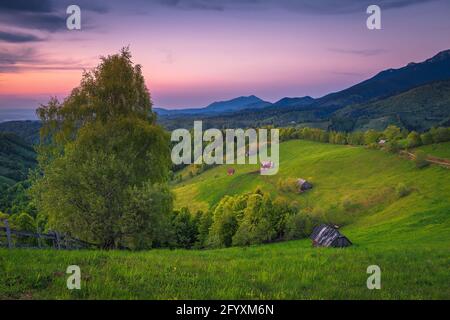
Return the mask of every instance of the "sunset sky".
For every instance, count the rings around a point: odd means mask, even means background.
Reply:
[[[100,1],[0,0],[0,108],[33,108],[53,95],[63,98],[79,83],[82,71],[98,64],[100,56],[118,52],[121,47],[129,45],[135,62],[141,64],[155,106],[168,108],[201,107],[215,101],[253,94],[269,101],[275,101],[286,96],[294,97],[308,95],[315,97],[344,88],[368,78],[384,69],[401,67],[412,61],[422,61],[443,50],[450,49],[450,1],[446,0],[257,0],[172,0]],[[371,4],[378,4],[382,10],[382,30],[369,31],[366,26],[366,7]],[[81,31],[69,31],[66,27],[66,9],[69,4],[77,4],[81,7],[82,27]]]

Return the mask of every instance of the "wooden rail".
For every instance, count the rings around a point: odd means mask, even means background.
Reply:
[[[442,166],[448,168],[450,168],[450,160],[442,158],[439,158],[431,156],[428,155],[426,159],[425,160],[430,163]],[[400,150],[400,154],[403,154],[407,156],[412,160],[414,160],[416,159],[416,155],[407,151],[402,150],[401,152]]]
[[[8,220],[3,220],[3,226],[0,225],[0,247],[6,247],[10,249],[17,248],[31,248],[42,249],[42,248],[62,250],[68,250],[98,248],[97,245],[74,238],[64,234],[61,234],[55,231],[50,231],[47,233],[35,233],[27,231],[22,231],[11,229]]]

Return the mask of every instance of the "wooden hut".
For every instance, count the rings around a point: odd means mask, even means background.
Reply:
[[[326,224],[322,224],[322,225],[315,227],[310,237],[311,240],[314,247],[347,247],[353,244],[352,242],[338,231],[336,226]]]

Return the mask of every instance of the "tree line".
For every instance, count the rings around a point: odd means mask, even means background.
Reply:
[[[297,128],[289,127],[280,129],[280,141],[285,141],[293,139],[302,139],[326,143],[345,145],[358,145],[376,148],[382,147],[393,152],[403,149],[413,148],[425,145],[450,141],[450,128],[441,127],[433,128],[428,131],[421,134],[415,131],[410,132],[406,129],[402,129],[394,125],[390,125],[383,131],[379,131],[371,129],[364,132],[360,131],[348,132],[329,131],[318,128]]]

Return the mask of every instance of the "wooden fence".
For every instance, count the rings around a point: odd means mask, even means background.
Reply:
[[[450,169],[450,160],[442,158],[434,157],[429,155],[426,157],[426,161],[432,164],[434,164],[439,165],[448,169]],[[401,154],[408,156],[411,160],[415,160],[416,159],[416,155],[407,151],[402,150],[400,153]]]
[[[98,248],[97,245],[93,244],[61,234],[55,231],[50,231],[47,233],[35,233],[27,231],[20,231],[11,229],[7,220],[3,220],[3,226],[0,224],[0,247],[5,247],[10,249],[17,248],[25,248],[48,249],[66,250],[89,249],[93,249]]]

